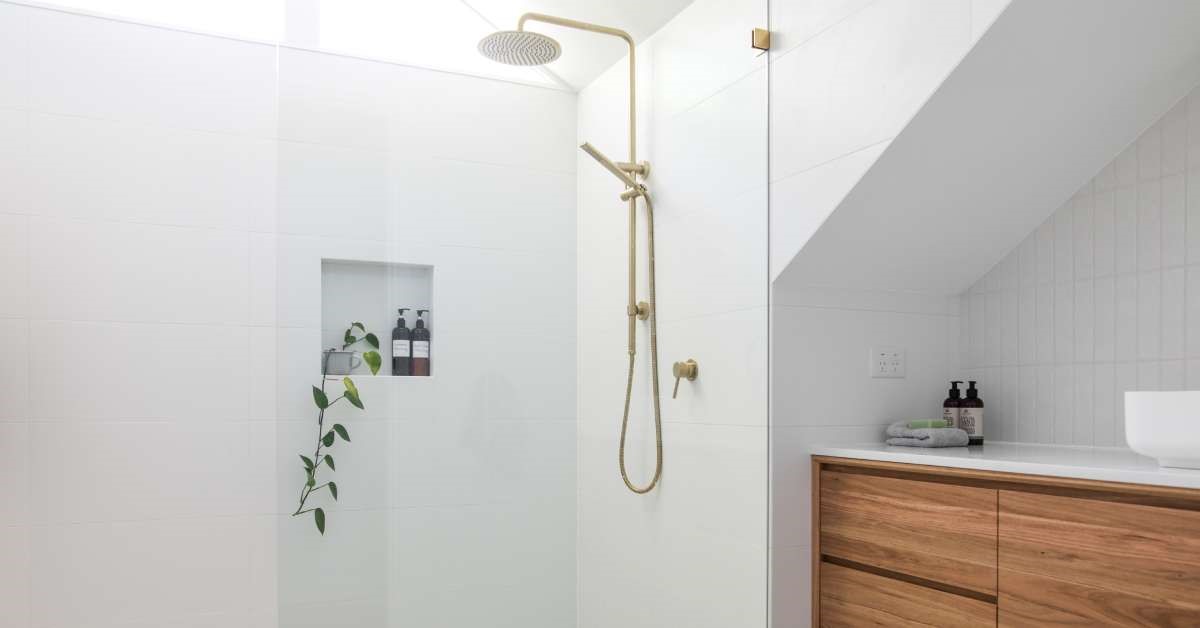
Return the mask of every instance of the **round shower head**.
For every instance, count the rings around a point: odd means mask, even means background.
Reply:
[[[484,37],[478,44],[478,51],[488,58],[501,63],[520,66],[535,66],[547,64],[557,59],[561,54],[561,47],[557,41],[546,35],[525,31],[500,31]]]

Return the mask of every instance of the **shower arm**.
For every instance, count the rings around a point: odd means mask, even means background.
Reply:
[[[622,170],[644,176],[648,173],[648,165],[638,164],[636,156],[636,43],[630,34],[620,29],[539,13],[524,13],[518,20],[517,31],[524,31],[526,22],[534,21],[601,34],[617,37],[625,41],[629,50],[629,118],[628,123],[629,161],[615,165]],[[636,194],[622,194],[622,199],[627,201],[629,217],[628,252],[628,302],[627,306],[628,326],[628,352],[631,357],[636,352],[635,321],[641,313],[636,296]],[[626,191],[636,191],[636,187]]]

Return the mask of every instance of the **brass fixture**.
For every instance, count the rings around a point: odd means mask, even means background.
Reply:
[[[693,359],[690,358],[683,362],[675,362],[673,366],[673,374],[675,378],[675,383],[672,398],[676,398],[680,382],[683,378],[693,382],[698,376],[698,363]]]
[[[619,198],[628,205],[628,295],[627,304],[628,368],[618,458],[621,477],[628,489],[641,495],[652,491],[661,479],[663,467],[662,425],[658,365],[656,287],[653,204],[646,186],[636,180],[639,176],[644,180],[650,173],[650,164],[636,160],[636,43],[628,33],[619,29],[538,13],[526,13],[519,18],[516,31],[502,31],[484,38],[479,45],[479,50],[484,56],[503,63],[518,65],[541,65],[553,61],[561,52],[560,46],[549,36],[525,31],[525,22],[534,21],[617,37],[628,44],[629,73],[628,160],[616,164],[586,142],[580,147],[617,177],[626,186]],[[636,321],[649,319],[650,368],[656,448],[655,469],[652,479],[645,486],[637,486],[630,480],[625,463],[625,449],[632,392],[636,350]],[[648,302],[637,302],[636,291],[637,257],[636,253],[637,197],[645,199],[647,239]]]
[[[771,47],[771,33],[769,30],[761,28],[754,28],[752,32],[751,47],[754,49],[762,51],[769,51]]]

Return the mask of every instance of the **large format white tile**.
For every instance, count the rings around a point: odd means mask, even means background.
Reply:
[[[771,179],[775,180],[895,136],[968,49],[970,33],[969,4],[951,0],[926,1],[876,2],[773,61],[771,134],[776,137],[805,138],[801,141],[772,142]]]
[[[35,218],[31,220],[31,315],[39,319],[130,321],[165,323],[246,323],[248,316],[248,234],[204,229]]]
[[[0,6],[0,108],[21,108],[28,105],[29,83],[29,31],[28,24],[31,14],[35,12],[33,8],[6,3]]]
[[[658,342],[660,350],[659,362],[662,391],[662,413],[667,420],[710,424],[764,426],[768,421],[768,310],[763,306],[719,314],[700,315],[660,325]],[[681,381],[677,398],[671,399],[673,384],[671,364],[691,358],[698,362],[700,375],[695,381]],[[738,330],[734,333],[712,334],[714,329]],[[790,417],[791,422],[806,422],[800,417]],[[784,376],[795,376],[791,371]],[[647,364],[640,373],[646,373]]]
[[[30,16],[30,106],[37,110],[52,113],[121,120],[176,127],[271,137],[275,135],[275,47],[53,11],[37,11]]]
[[[29,212],[29,189],[27,171],[30,140],[29,115],[27,111],[0,108],[0,212],[20,214]]]
[[[30,409],[31,341],[31,329],[29,321],[24,319],[0,319],[0,345],[6,348],[0,354],[0,421],[23,421],[29,418]]]
[[[329,602],[358,599],[383,599],[390,585],[387,571],[390,552],[380,548],[390,548],[391,529],[403,523],[407,511],[387,510],[342,510],[336,507],[326,508],[326,528],[323,536],[319,533],[310,514],[294,517],[283,515],[278,520],[278,546],[279,602],[282,608],[300,603]],[[418,543],[423,536],[417,536],[411,542]]]
[[[26,525],[30,520],[29,514],[30,504],[30,472],[31,456],[29,435],[30,431],[30,423],[23,421],[0,421],[0,489],[6,497],[0,503],[0,532],[7,526]]]
[[[144,125],[141,121],[121,122],[35,113],[30,115],[31,139],[28,163],[29,212],[41,215],[101,219],[169,225],[246,229],[262,222],[261,216],[274,210],[275,146],[271,140]]]
[[[24,525],[0,527],[0,564],[4,564],[4,569],[0,570],[0,607],[4,608],[6,626],[13,628],[29,628],[33,626],[31,619],[30,579],[29,575],[32,568],[30,549],[30,528]]]
[[[772,38],[772,54],[775,59],[846,18],[853,19],[854,14],[870,4],[872,0],[770,0],[770,11]]]
[[[249,511],[248,487],[252,485],[249,461],[247,423],[222,420],[199,422],[98,422],[90,423],[36,422],[31,425],[33,515],[39,524],[140,520],[202,516],[208,514],[235,515]]]
[[[29,218],[23,215],[9,214],[0,214],[0,295],[4,295],[0,302],[0,318],[19,318],[28,316],[29,310],[30,281],[29,272]]]
[[[51,628],[64,628],[80,626],[115,626],[155,621],[160,625],[172,625],[174,617],[248,607],[247,593],[249,554],[252,541],[246,519],[234,517],[208,517],[193,519],[46,526],[33,528],[31,545],[33,625]]]
[[[395,219],[396,187],[390,176],[387,154],[363,149],[284,141],[278,143],[278,229],[281,234],[385,240]]]
[[[244,420],[248,413],[246,373],[252,348],[246,328],[181,325],[123,324],[37,320],[30,325],[30,337],[38,340],[29,360],[31,419],[77,421],[152,419],[174,421]]]

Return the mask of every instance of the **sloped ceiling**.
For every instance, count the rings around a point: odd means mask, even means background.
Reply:
[[[618,28],[628,31],[637,42],[646,39],[693,1],[686,0],[462,0],[499,30],[515,29],[519,17],[526,12],[544,13]],[[562,44],[564,54],[546,67],[571,87],[578,90],[592,82],[599,74],[622,58],[627,50],[626,44],[614,38],[539,23],[530,25],[528,29],[549,34]]]
[[[846,289],[893,290],[952,296],[968,288],[1121,150],[1200,81],[1200,2],[1189,0],[1015,0],[806,243],[793,243],[797,254],[776,277],[775,287],[835,286]]]

